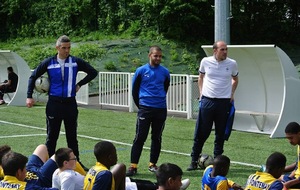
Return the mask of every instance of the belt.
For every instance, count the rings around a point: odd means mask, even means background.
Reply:
[[[76,102],[76,101],[75,97],[65,97],[67,98],[63,97],[51,96],[49,96],[49,100],[52,101],[58,102],[61,103],[71,103]]]
[[[230,98],[212,98],[202,95],[202,98],[205,98],[211,100],[230,100]]]

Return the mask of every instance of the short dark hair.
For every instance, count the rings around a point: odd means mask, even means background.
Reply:
[[[151,46],[149,50],[149,54],[153,52],[154,50],[162,52],[162,50],[159,46],[155,45]]]
[[[69,37],[65,35],[60,36],[57,40],[56,45],[56,46],[60,46],[62,42],[63,43],[66,43],[71,41]]]
[[[174,164],[170,163],[164,163],[159,166],[157,172],[156,170],[156,174],[157,184],[160,186],[164,186],[169,178],[175,179],[176,177],[184,175],[182,169],[178,166]]]
[[[57,165],[59,168],[63,167],[64,160],[65,161],[69,161],[70,159],[70,153],[74,151],[73,150],[69,148],[59,148],[55,153],[55,160],[57,164]]]
[[[215,170],[215,174],[217,175],[226,176],[228,172],[230,165],[230,161],[229,157],[228,157],[224,155],[218,155],[218,156],[214,158],[213,165],[213,166]]]
[[[214,159],[213,164],[215,167],[222,166],[226,166],[230,165],[230,161],[229,157],[228,157],[224,155],[219,155]]]
[[[8,145],[3,145],[1,146],[0,147],[0,166],[2,163],[2,158],[7,152],[11,151],[11,147]]]
[[[111,142],[107,141],[100,141],[102,142],[98,142],[94,147],[94,154],[98,162],[102,159],[105,158],[112,153],[112,152],[115,148],[115,147]]]
[[[28,163],[28,158],[25,156],[21,154],[16,152],[11,151],[7,153],[2,157],[2,166],[4,174],[5,175],[16,176],[17,171],[20,169],[22,170],[25,169],[26,165],[27,161]]]
[[[8,68],[7,66],[7,70],[11,72],[13,72],[13,67],[9,66]]]
[[[266,164],[266,168],[269,170],[271,170],[283,168],[286,166],[286,160],[287,162],[286,156],[279,152],[275,152],[271,154],[267,159]]]
[[[286,126],[285,131],[285,133],[294,134],[296,134],[300,132],[300,125],[296,122],[291,122]]]

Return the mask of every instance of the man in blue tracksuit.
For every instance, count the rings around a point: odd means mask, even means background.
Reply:
[[[96,77],[98,73],[90,64],[82,59],[70,55],[71,43],[69,37],[64,35],[59,37],[56,43],[57,54],[42,61],[38,67],[33,72],[29,79],[26,104],[29,108],[33,106],[34,102],[32,95],[36,79],[47,72],[50,82],[49,93],[48,91],[49,97],[46,108],[47,137],[46,144],[50,156],[54,154],[55,152],[57,140],[59,136],[61,124],[64,121],[66,136],[68,147],[72,149],[77,158],[79,159],[79,154],[77,136],[77,122],[78,114],[77,103],[75,97],[77,92],[81,86],[86,84]],[[76,78],[79,71],[87,73],[86,77],[77,83],[76,82]]]
[[[161,138],[167,115],[167,110],[166,97],[170,82],[170,75],[169,70],[160,65],[162,57],[162,51],[160,47],[156,46],[151,46],[148,56],[150,62],[142,66],[137,69],[134,75],[132,89],[132,94],[134,102],[139,109],[137,116],[136,133],[131,151],[131,164],[126,174],[128,176],[132,176],[136,174],[137,170],[137,166],[140,158],[144,143],[146,140],[149,133],[150,125],[152,130],[151,135],[151,149],[150,156],[149,171],[154,172],[157,170],[156,164],[158,160],[161,149]]]

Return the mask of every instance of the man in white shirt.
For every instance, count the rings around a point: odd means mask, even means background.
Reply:
[[[213,123],[215,127],[214,156],[215,157],[222,154],[224,145],[226,125],[227,121],[234,98],[234,94],[238,84],[238,70],[236,61],[227,57],[227,44],[223,41],[216,41],[213,46],[213,56],[203,58],[200,64],[198,82],[200,98],[198,119],[196,123],[194,137],[194,141],[191,155],[192,159],[190,166],[186,169],[189,171],[198,169],[198,159],[202,151],[204,145],[211,132]]]

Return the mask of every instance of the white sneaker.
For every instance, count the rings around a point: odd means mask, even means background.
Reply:
[[[5,101],[4,100],[0,100],[0,105],[5,104]]]
[[[186,179],[182,180],[182,187],[181,185],[180,190],[184,190],[187,189],[190,184],[190,180],[189,179]]]

